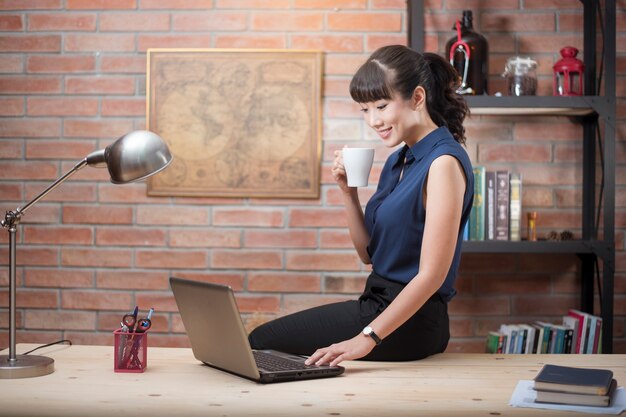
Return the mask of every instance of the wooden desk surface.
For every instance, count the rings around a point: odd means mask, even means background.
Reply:
[[[422,361],[398,363],[368,362],[343,362],[347,369],[344,375],[335,378],[264,385],[212,369],[195,360],[190,349],[174,348],[148,348],[148,369],[143,374],[113,373],[113,346],[58,346],[41,349],[34,353],[55,358],[55,372],[46,376],[22,379],[0,380],[0,416],[133,416],[360,416],[508,416],[570,416],[583,414],[509,407],[508,402],[519,379],[532,379],[544,363],[612,369],[620,387],[626,383],[626,355],[522,355],[440,354]],[[22,344],[17,346],[18,354],[37,346]]]

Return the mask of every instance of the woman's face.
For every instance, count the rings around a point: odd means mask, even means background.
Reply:
[[[419,115],[412,103],[412,99],[406,100],[396,95],[390,100],[384,99],[373,102],[359,103],[366,122],[369,126],[377,132],[384,145],[391,148],[403,143],[412,146],[419,138]]]

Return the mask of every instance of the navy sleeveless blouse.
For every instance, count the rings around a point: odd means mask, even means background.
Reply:
[[[438,291],[445,301],[449,301],[456,293],[454,286],[460,261],[463,232],[472,207],[474,192],[474,179],[470,160],[463,146],[456,141],[446,127],[439,127],[411,147],[405,145],[390,155],[383,168],[376,192],[367,203],[365,213],[365,224],[370,236],[367,250],[375,273],[392,281],[407,283],[419,273],[420,258],[426,214],[423,199],[423,189],[428,172],[433,161],[443,155],[450,155],[456,158],[462,166],[467,181],[464,196],[461,220],[459,224],[455,253],[444,283]],[[400,181],[403,164],[406,165]]]

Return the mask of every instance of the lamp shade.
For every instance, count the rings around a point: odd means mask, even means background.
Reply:
[[[141,130],[131,132],[121,137],[104,149],[94,152],[87,156],[86,161],[88,165],[95,166],[106,164],[111,178],[111,183],[120,184],[142,180],[166,168],[172,162],[172,156],[167,146],[161,137],[150,131]]]

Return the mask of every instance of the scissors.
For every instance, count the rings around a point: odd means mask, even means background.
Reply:
[[[143,365],[139,357],[139,352],[140,344],[142,339],[138,336],[131,336],[128,344],[132,344],[127,355],[126,356],[125,349],[122,355],[122,363],[125,364],[125,368],[129,369],[134,368],[141,368]],[[145,333],[151,326],[151,317],[155,308],[151,308],[146,318],[144,318],[137,320],[135,314],[131,315],[125,315],[123,321],[128,320],[129,328],[136,326],[133,333]]]

